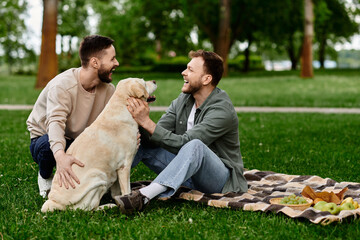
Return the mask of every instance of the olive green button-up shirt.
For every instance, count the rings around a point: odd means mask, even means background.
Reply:
[[[193,129],[187,130],[187,124],[188,118],[195,101],[192,95],[181,93],[171,104],[165,113],[158,122],[155,130],[153,134],[150,138],[151,142],[175,154],[188,142],[193,139],[199,139],[211,149],[223,162],[230,171],[230,176],[223,189],[222,192],[247,192],[247,183],[243,173],[243,163],[240,151],[240,147],[238,125],[238,118],[232,102],[226,92],[216,87],[201,106],[196,109]]]

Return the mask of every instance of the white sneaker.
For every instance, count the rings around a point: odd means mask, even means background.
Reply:
[[[38,176],[38,181],[39,191],[40,195],[44,198],[46,198],[51,188],[53,177],[53,176],[47,179],[42,178],[39,171]]]

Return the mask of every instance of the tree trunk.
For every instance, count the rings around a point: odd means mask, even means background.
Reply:
[[[290,48],[292,49],[288,49],[288,53],[291,63],[291,70],[296,70],[297,68],[298,60],[295,54],[294,48]]]
[[[319,56],[320,68],[323,69],[326,67],[324,65],[325,61],[325,57],[326,41],[327,40],[326,36],[321,36],[320,44],[319,49]]]
[[[311,78],[313,77],[313,73],[312,60],[313,60],[312,53],[312,42],[314,30],[313,22],[314,18],[313,9],[313,5],[312,0],[304,0],[305,2],[305,20],[304,39],[301,58],[301,77],[304,78]]]
[[[218,37],[216,41],[216,44],[214,44],[215,52],[220,55],[223,59],[224,63],[224,72],[223,76],[227,76],[228,74],[228,56],[230,48],[230,33],[231,35],[230,20],[231,15],[230,6],[230,1],[232,0],[220,0],[220,13],[219,32]]]
[[[58,64],[56,52],[56,45],[57,23],[57,10],[58,0],[43,0],[43,4],[44,8],[43,13],[42,36],[41,51],[40,55],[38,72],[37,76],[37,80],[35,88],[41,88],[45,87],[50,80],[57,75],[58,71]]]
[[[69,36],[68,44],[69,48],[67,54],[67,62],[71,63],[69,62],[71,62],[72,54],[72,43],[73,37],[71,36]]]
[[[248,72],[250,68],[250,47],[252,43],[253,39],[252,41],[252,34],[249,34],[248,39],[248,45],[244,52],[245,57],[243,69],[243,72]]]
[[[293,35],[290,35],[288,39],[288,45],[286,46],[286,50],[289,58],[291,62],[291,70],[296,70],[297,68],[298,58],[299,54],[298,56],[295,52],[295,46],[294,39]]]
[[[157,55],[155,56],[157,56],[157,60],[163,59],[162,58],[162,54],[163,56],[162,49],[162,45],[160,40],[156,39],[155,42],[155,50]]]

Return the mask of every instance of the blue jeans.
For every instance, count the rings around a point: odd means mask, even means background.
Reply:
[[[148,148],[141,145],[134,159],[132,167],[134,167],[141,161],[158,175],[153,182],[166,186],[169,189],[158,197],[168,197],[173,195],[181,185],[195,189],[205,193],[220,193],[224,186],[230,175],[230,171],[216,154],[209,149],[206,145],[199,140],[195,139],[184,145],[180,150],[177,155],[171,153],[162,148]]]
[[[39,165],[39,171],[41,176],[45,179],[49,178],[52,174],[53,173],[53,169],[56,165],[56,161],[55,161],[53,153],[50,147],[49,141],[48,134],[46,134],[40,137],[31,139],[30,147],[30,151],[34,161]],[[65,152],[67,149],[73,141],[74,140],[70,140],[66,139],[66,145]]]

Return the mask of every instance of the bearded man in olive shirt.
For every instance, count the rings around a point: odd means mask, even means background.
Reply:
[[[247,183],[243,175],[243,162],[241,157],[238,128],[238,120],[236,112],[230,99],[226,92],[216,87],[223,75],[223,62],[220,56],[213,52],[199,50],[190,52],[189,57],[193,59],[187,64],[187,69],[182,72],[184,83],[181,94],[171,104],[167,111],[156,125],[149,117],[149,108],[147,102],[133,98],[128,99],[128,109],[137,123],[139,124],[146,134],[142,134],[143,139],[147,133],[152,146],[141,145],[132,165],[135,166],[140,160],[158,175],[150,185],[138,190],[134,190],[131,194],[115,198],[117,204],[123,213],[130,213],[136,210],[141,211],[151,199],[158,196],[163,197],[168,197],[174,194],[178,188],[182,185],[207,193],[226,192],[247,192]]]
[[[116,54],[112,39],[97,35],[92,35],[84,38],[80,45],[79,53],[81,61],[81,67],[69,69],[53,78],[47,85],[40,94],[26,123],[29,131],[31,140],[30,149],[34,161],[39,165],[38,182],[40,195],[45,198],[52,185],[53,168],[56,166],[56,174],[59,179],[60,186],[71,187],[75,188],[74,181],[80,183],[77,177],[73,172],[71,167],[73,163],[83,167],[81,162],[65,152],[74,139],[97,118],[111,97],[115,90],[114,85],[110,83],[112,80],[112,73],[119,64],[116,58]]]

